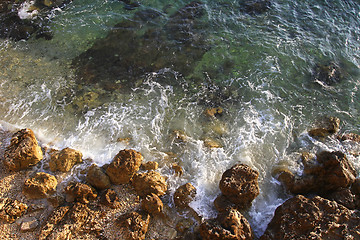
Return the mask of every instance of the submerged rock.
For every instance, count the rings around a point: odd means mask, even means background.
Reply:
[[[167,185],[164,177],[160,175],[160,173],[153,171],[148,171],[150,172],[142,173],[138,174],[134,176],[134,178],[132,182],[132,185],[137,193],[140,197],[144,197],[153,193],[159,196],[160,196],[164,195],[167,190]]]
[[[70,198],[69,200],[72,201],[74,200],[85,204],[89,203],[91,200],[95,200],[97,196],[97,195],[96,191],[92,189],[89,185],[81,183],[71,183],[64,189],[66,193]]]
[[[360,143],[360,135],[353,133],[346,133],[348,134],[343,134],[343,135],[338,137],[339,140],[342,141],[350,141]]]
[[[23,129],[13,134],[10,145],[6,149],[4,155],[4,164],[8,169],[13,171],[17,171],[28,168],[38,163],[43,158],[43,154],[41,149],[32,130],[30,129]]]
[[[38,172],[32,177],[26,180],[24,184],[23,191],[23,192],[28,198],[33,199],[46,198],[55,193],[56,191],[57,184],[57,180],[55,176],[42,172]]]
[[[271,5],[271,4],[270,0],[240,0],[240,10],[247,13],[252,14],[261,14],[269,10]]]
[[[330,239],[334,240],[341,239],[360,239],[360,218],[357,212],[350,210],[343,206],[336,203],[336,202],[324,199],[318,196],[313,198],[307,198],[301,195],[299,195],[288,200],[276,209],[274,216],[260,240],[275,240],[282,239],[286,240],[295,239]]]
[[[327,64],[319,64],[314,67],[313,74],[313,78],[317,81],[318,81],[327,85],[333,85],[339,83],[343,78],[343,74],[341,69],[336,63],[332,62],[331,62]]]
[[[114,184],[123,184],[128,183],[139,169],[141,165],[143,158],[143,156],[139,152],[132,150],[121,150],[114,158],[106,170],[106,174],[110,177],[111,182]]]
[[[75,164],[83,162],[82,161],[82,153],[79,151],[70,148],[66,148],[62,150],[53,154],[52,155],[49,164],[51,171],[55,172],[56,171],[68,172]]]
[[[12,223],[18,218],[22,216],[26,211],[28,207],[27,205],[16,200],[15,200],[8,198],[0,198],[0,220],[3,220],[7,222]]]
[[[204,114],[209,117],[213,117],[213,118],[215,117],[222,116],[223,112],[223,109],[220,107],[217,107],[213,108],[209,108],[205,110]]]
[[[186,183],[178,188],[175,192],[174,195],[174,202],[176,207],[180,208],[184,208],[188,207],[189,203],[195,198],[196,194],[196,188],[190,183]]]
[[[124,232],[124,239],[129,240],[141,240],[145,239],[145,236],[148,230],[148,228],[150,220],[150,215],[147,214],[143,212],[131,212],[123,215],[118,218],[118,220],[119,224],[122,228]]]
[[[322,119],[316,124],[318,125],[317,127],[312,129],[309,131],[309,135],[312,137],[323,138],[336,133],[339,131],[340,127],[340,119],[336,117],[326,117]]]

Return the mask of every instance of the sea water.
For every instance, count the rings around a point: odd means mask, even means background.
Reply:
[[[133,86],[130,91],[106,91],[89,87],[87,96],[95,101],[82,103],[77,94],[80,89],[72,60],[91,47],[96,40],[105,37],[115,24],[132,17],[137,10],[131,11],[124,9],[124,4],[118,1],[75,0],[63,8],[53,9],[48,16],[53,38],[49,40],[31,38],[25,41],[0,40],[0,123],[2,128],[31,128],[43,144],[58,149],[69,147],[77,149],[100,166],[109,163],[119,150],[126,148],[135,149],[143,154],[145,161],[158,161],[161,173],[168,177],[170,196],[180,185],[190,182],[197,188],[197,195],[191,205],[201,217],[211,218],[217,215],[212,202],[221,193],[218,186],[222,173],[236,163],[244,163],[259,171],[260,194],[254,201],[250,209],[244,212],[257,236],[261,236],[278,206],[290,197],[274,177],[274,169],[284,167],[301,172],[301,167],[298,163],[299,155],[302,151],[316,152],[320,150],[342,150],[360,171],[359,158],[349,153],[357,146],[341,143],[333,138],[318,140],[312,138],[306,133],[321,116],[335,116],[341,119],[341,132],[359,133],[360,85],[360,3],[355,0],[343,0],[325,1],[307,0],[301,1],[273,0],[268,11],[258,14],[249,14],[241,11],[237,1],[204,1],[206,14],[201,19],[206,25],[207,42],[211,47],[195,65],[191,76],[186,78],[170,68],[146,74],[140,83]],[[315,65],[334,61],[341,66],[344,77],[341,82],[331,86],[315,81],[312,76]],[[150,0],[141,2],[139,9],[151,9],[162,12],[165,20],[190,1],[170,1]],[[221,117],[210,119],[203,113],[208,107],[220,106],[225,111]],[[220,148],[208,148],[204,142],[208,137],[222,144]],[[171,167],[173,163],[179,164],[185,172],[182,176],[175,176]],[[178,141],[174,135],[174,130],[186,134],[186,141]],[[24,17],[37,17],[28,12]]]

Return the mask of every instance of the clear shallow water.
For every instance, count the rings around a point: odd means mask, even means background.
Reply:
[[[69,146],[80,150],[99,165],[108,164],[118,151],[124,148],[132,148],[143,153],[145,161],[158,161],[161,167],[160,171],[169,177],[170,192],[189,181],[197,188],[198,194],[192,206],[198,213],[206,218],[214,217],[215,211],[211,204],[219,193],[218,184],[222,173],[237,162],[248,164],[260,172],[259,184],[261,192],[246,215],[258,236],[262,234],[277,207],[288,197],[279,184],[272,176],[273,169],[278,166],[285,166],[298,171],[297,154],[302,151],[316,151],[321,149],[350,151],[351,147],[330,139],[322,143],[311,138],[305,133],[319,117],[324,115],[337,116],[342,120],[342,131],[359,133],[360,85],[359,69],[360,65],[360,9],[358,1],[273,1],[269,12],[257,15],[250,15],[240,11],[236,1],[205,1],[206,14],[201,18],[207,37],[206,41],[211,47],[195,65],[191,74],[184,77],[170,69],[148,74],[130,91],[108,91],[91,86],[86,87],[85,95],[81,95],[74,69],[71,65],[73,59],[92,46],[95,40],[106,36],[115,24],[123,20],[132,18],[134,11],[124,10],[121,1],[75,1],[60,11],[54,11],[51,16],[50,27],[54,35],[53,40],[33,39],[17,42],[1,39],[0,46],[0,114],[1,126],[31,127],[43,143],[58,148]],[[335,61],[344,69],[344,80],[333,86],[320,85],[311,78],[313,67],[318,63]],[[170,6],[168,1],[143,1],[140,9],[151,8],[162,12],[165,7],[170,14],[164,14],[164,20],[190,1],[177,1]],[[204,115],[204,110],[213,105],[222,107],[226,113],[217,120],[211,120]],[[222,143],[222,148],[208,149],[203,142],[208,136]],[[181,130],[189,137],[186,143],[176,142],[172,134],[174,130]],[[184,168],[184,175],[180,177],[174,176],[171,166],[174,161]],[[348,155],[359,171],[359,157]],[[166,160],[168,151],[177,154],[176,159]],[[128,144],[116,140],[127,137],[131,139]]]

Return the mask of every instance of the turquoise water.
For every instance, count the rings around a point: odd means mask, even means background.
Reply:
[[[168,177],[171,195],[180,184],[190,182],[197,188],[198,194],[192,206],[202,217],[209,218],[216,214],[211,202],[219,195],[218,183],[223,172],[237,162],[246,163],[259,171],[260,194],[246,214],[257,236],[262,234],[276,207],[289,197],[272,175],[273,168],[285,166],[295,170],[300,169],[296,161],[301,150],[315,152],[321,149],[345,151],[359,172],[359,158],[350,154],[354,146],[344,145],[331,138],[320,141],[311,138],[306,134],[320,116],[337,116],[342,120],[340,132],[354,132],[359,134],[360,84],[359,70],[360,66],[360,6],[358,1],[299,1],[277,0],[272,2],[268,11],[260,14],[249,14],[242,11],[237,1],[204,1],[204,13],[198,20],[193,38],[201,38],[206,51],[190,63],[189,70],[185,75],[170,66],[149,72],[145,76],[136,78],[127,89],[109,89],[101,84],[88,83],[86,79],[80,80],[73,61],[100,39],[104,39],[117,23],[133,20],[135,12],[151,8],[161,13],[161,17],[135,33],[140,36],[149,28],[162,32],[171,16],[191,1],[141,1],[141,6],[135,11],[124,10],[122,1],[89,1],[79,0],[50,12],[49,26],[54,36],[49,40],[31,38],[25,41],[0,40],[0,64],[2,68],[0,75],[0,123],[3,128],[22,127],[32,128],[44,145],[59,148],[69,146],[80,150],[99,165],[108,164],[118,151],[124,148],[132,148],[142,152],[146,161],[159,161],[160,171]],[[340,66],[343,77],[339,83],[328,85],[315,80],[312,76],[315,64],[326,64],[334,61]],[[205,109],[218,106],[224,109],[224,115],[213,121],[204,115]],[[184,175],[180,177],[174,176],[171,166],[174,161],[183,167]],[[188,136],[185,143],[178,142],[173,136],[174,129],[182,131]],[[205,146],[205,138],[211,138],[219,142],[223,147],[210,149]],[[167,156],[168,151],[178,156],[170,161]],[[178,43],[182,48],[177,53],[180,57],[187,48]],[[130,138],[129,143],[117,141],[118,138]],[[97,81],[120,81],[123,79],[103,79]],[[170,52],[166,52],[164,59],[170,58]]]

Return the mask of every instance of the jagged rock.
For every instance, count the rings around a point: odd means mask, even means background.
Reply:
[[[132,150],[121,150],[114,158],[106,170],[106,174],[110,177],[111,182],[114,184],[124,184],[129,182],[137,171],[138,171],[141,165],[143,158],[143,156],[139,152]]]
[[[88,170],[86,178],[87,182],[92,186],[100,190],[109,188],[111,185],[110,178],[104,173],[102,169],[95,164],[93,164]]]
[[[153,193],[151,194],[146,196],[141,202],[141,207],[142,209],[150,214],[155,215],[160,214],[163,210],[163,203],[159,197]]]
[[[334,201],[327,200],[318,196],[313,198],[307,198],[301,195],[299,195],[288,200],[276,209],[274,216],[260,240],[297,239],[330,239],[334,240],[341,239],[360,239],[360,218],[356,211],[350,210],[343,206],[338,204]]]
[[[141,240],[145,239],[145,236],[148,230],[148,227],[150,219],[150,215],[147,214],[143,212],[130,212],[119,217],[118,221],[120,225],[124,231],[124,239],[129,240]]]
[[[143,197],[152,193],[156,194],[156,195],[160,196],[164,195],[167,190],[167,185],[164,177],[160,175],[160,173],[153,171],[149,171],[149,172],[137,174],[134,178],[132,182],[132,185],[139,196]]]
[[[214,108],[210,108],[206,109],[204,113],[205,113],[206,116],[211,117],[215,117],[222,116],[223,112],[223,109],[220,107],[216,107]]]
[[[237,164],[232,167],[224,172],[220,181],[219,187],[223,195],[230,201],[235,204],[239,209],[248,207],[254,199],[258,196],[259,192],[258,179],[259,173],[248,166],[243,164]]]
[[[236,208],[235,204],[233,203],[227,198],[223,195],[221,193],[214,201],[214,205],[217,211],[221,213],[222,212],[226,211],[232,208]]]
[[[255,239],[250,225],[246,219],[241,213],[234,209],[231,209],[224,212],[220,213],[217,219],[208,220],[201,224],[200,229],[200,234],[204,240],[212,240],[216,239],[227,240],[250,240]]]
[[[42,228],[39,235],[39,240],[44,240],[48,239],[48,237],[53,231],[56,226],[65,216],[70,209],[70,206],[62,206],[60,207],[53,210],[53,211],[48,218],[46,222]]]
[[[59,152],[55,152],[51,157],[49,164],[51,171],[55,172],[56,171],[68,172],[75,164],[83,162],[82,161],[82,153],[79,151],[69,148],[65,148]]]
[[[324,196],[325,198],[334,201],[338,202],[337,203],[342,205],[349,209],[353,210],[355,209],[359,209],[360,205],[360,200],[359,195],[354,194],[349,188],[342,188],[340,189]]]
[[[316,128],[312,129],[308,132],[311,137],[323,138],[336,133],[339,131],[340,127],[340,119],[336,117],[329,117],[321,120],[316,124],[318,125]]]
[[[279,174],[278,178],[284,185],[287,190],[294,194],[304,194],[312,192],[320,194],[326,193],[350,186],[355,180],[357,174],[356,171],[344,153],[337,151],[331,152],[323,151],[314,158],[309,159],[307,154],[303,155],[304,170],[302,175],[298,176],[289,171],[283,171]]]
[[[360,143],[360,135],[353,133],[348,133],[346,134],[341,135],[343,136],[339,136],[339,140],[342,141],[351,141],[355,142]]]
[[[8,169],[13,171],[17,171],[28,168],[38,163],[43,158],[43,154],[41,149],[38,143],[32,130],[30,129],[23,129],[13,134],[10,145],[6,149],[4,155],[4,164]]]
[[[21,224],[20,229],[21,232],[28,232],[33,231],[37,228],[39,224],[37,219],[34,217],[30,217],[25,219],[24,219]]]
[[[94,200],[96,199],[97,195],[95,190],[88,185],[87,184],[79,183],[71,183],[64,189],[68,197],[70,197],[69,201],[75,200],[76,201],[87,204],[89,201]]]
[[[102,195],[101,199],[101,203],[111,208],[116,209],[114,208],[119,208],[121,205],[118,197],[116,192],[115,191],[111,189],[107,189]]]
[[[328,63],[330,64],[319,64],[314,67],[313,74],[313,78],[317,81],[318,81],[327,85],[333,85],[339,83],[343,78],[343,74],[341,69],[336,63],[332,62]]]
[[[57,180],[55,176],[42,172],[38,172],[32,177],[26,180],[24,184],[23,191],[23,192],[28,198],[33,199],[46,198],[50,196],[48,195],[54,194],[56,191],[57,184]]]
[[[158,163],[153,161],[149,161],[149,162],[144,163],[141,165],[141,169],[143,170],[150,171],[150,170],[154,170],[158,169]]]
[[[176,163],[173,163],[172,166],[173,171],[174,169],[175,175],[179,176],[179,177],[183,175],[183,168]]]
[[[26,211],[28,207],[27,205],[16,200],[15,200],[8,198],[0,198],[0,219],[10,223],[14,222],[17,218],[21,217]]]
[[[189,203],[195,198],[196,194],[196,188],[190,183],[186,183],[178,188],[175,192],[174,195],[174,202],[176,207],[180,208],[184,208],[188,207]]]

